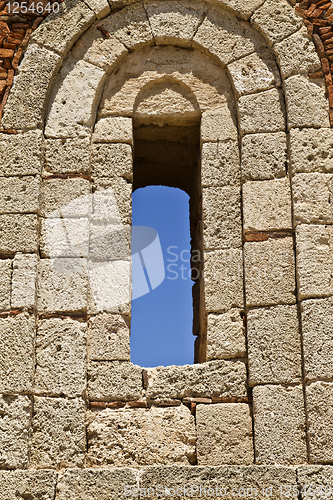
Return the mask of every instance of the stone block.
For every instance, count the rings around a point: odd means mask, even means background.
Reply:
[[[51,469],[55,468],[78,467],[83,467],[86,445],[85,420],[85,404],[83,400],[78,399],[49,398],[36,396],[34,399],[34,415],[32,421],[32,429],[30,459],[31,466],[38,469],[47,468]]]
[[[32,386],[34,371],[34,339],[35,321],[34,317],[29,317],[22,314],[14,316],[10,316],[6,318],[0,318],[0,393],[7,393],[29,392],[32,390]]]
[[[333,382],[318,381],[313,383],[306,387],[306,396],[308,425],[309,447],[309,455],[310,463],[332,463],[333,451],[332,437],[333,427]]]
[[[260,181],[246,182],[243,186],[243,204],[244,232],[257,231],[272,231],[292,229],[291,200],[291,193],[289,176],[283,178],[264,181]]]
[[[289,384],[301,382],[302,374],[301,342],[299,328],[297,309],[296,305],[280,305],[266,309],[260,308],[249,311],[247,317],[247,333],[249,364],[249,384],[252,386],[259,384]]]
[[[70,179],[45,179],[42,184],[41,191],[40,215],[44,217],[62,218],[71,217],[86,217],[90,216],[92,209],[91,205],[92,201],[90,196],[91,190],[91,186],[90,181],[80,178],[74,178]]]
[[[189,409],[182,405],[177,407],[164,408],[152,407],[148,409],[122,409],[116,410],[108,409],[90,414],[87,429],[88,446],[87,463],[88,467],[117,467],[121,466],[138,467],[150,465],[170,465],[174,463],[187,465],[195,464],[196,458],[195,446],[196,436],[195,421]]]
[[[236,186],[240,184],[240,162],[238,145],[236,141],[224,141],[226,142],[206,143],[202,144],[201,161],[201,173],[202,177],[201,181],[203,187],[217,186],[236,185]]]
[[[322,465],[306,465],[297,467],[297,477],[302,500],[304,500],[310,493],[313,500],[318,500],[322,498],[331,496],[331,494],[333,487],[333,469],[331,465],[326,466]]]
[[[262,48],[250,55],[236,61],[228,65],[228,69],[231,77],[231,81],[237,98],[243,95],[261,92],[281,85],[280,75],[276,63],[270,50],[266,48]]]
[[[120,224],[132,226],[132,184],[125,179],[119,176],[120,177],[103,178],[99,178],[94,182],[95,192],[93,196],[93,213],[92,215],[94,222],[100,222],[117,224]]]
[[[12,262],[9,258],[4,260],[0,260],[0,310],[6,311],[5,310],[10,310],[11,290],[12,265]]]
[[[58,259],[43,259],[38,262],[38,285],[37,308],[40,313],[71,312],[87,311],[87,264],[85,259],[71,258],[60,258]]]
[[[93,146],[92,157],[92,161],[93,175],[97,177],[122,177],[128,181],[132,181],[133,173],[133,163],[132,148],[126,144],[97,144]]]
[[[85,2],[89,7],[89,8],[95,12],[97,19],[100,19],[105,17],[110,13],[111,9],[111,8],[107,0],[85,0]]]
[[[328,128],[312,129],[296,129],[298,128],[290,130],[290,140],[291,162],[292,173],[305,172],[333,172],[333,130]]]
[[[264,3],[265,0],[223,0],[223,4],[226,8],[230,9],[246,20],[249,19],[255,10]]]
[[[38,239],[37,232],[37,215],[21,215],[7,214],[5,215],[0,215],[0,254],[5,255],[11,255],[17,252],[37,252],[37,243]]]
[[[16,470],[14,471],[0,471],[0,500],[24,500],[28,498],[32,500],[38,500],[42,498],[44,500],[53,500],[55,496],[55,492],[57,477],[56,471],[38,471]]]
[[[11,301],[11,308],[27,309],[34,308],[36,304],[36,289],[37,267],[37,254],[23,254],[17,253],[13,260],[12,286]]]
[[[0,141],[0,176],[27,175],[33,175],[40,174],[42,169],[43,155],[43,147],[42,132],[39,130],[28,131],[28,132],[15,135],[11,135],[1,134]]]
[[[115,116],[113,117],[103,118],[98,121],[95,126],[93,137],[93,143],[127,143],[131,145],[133,144],[133,131],[132,118],[128,117],[119,117]]]
[[[258,386],[253,389],[253,405],[256,465],[267,464],[295,465],[307,462],[307,452],[305,430],[305,417],[303,391],[302,386],[286,387],[270,385]]]
[[[86,358],[87,328],[86,323],[67,319],[52,318],[39,321],[37,330],[36,343],[36,370],[34,386],[34,393],[55,396],[63,395],[71,397],[82,395],[86,388]]]
[[[205,251],[221,249],[242,247],[242,229],[241,206],[241,195],[239,187],[234,187],[228,186],[226,187],[215,187],[203,188],[202,197],[203,242]]]
[[[251,20],[253,24],[265,37],[271,45],[282,40],[295,32],[302,27],[302,18],[297,15],[293,7],[285,0],[267,0],[264,4],[256,10]]]
[[[240,97],[238,101],[239,124],[242,137],[244,134],[253,133],[276,132],[285,131],[285,112],[283,99],[281,91],[277,89],[272,89],[267,91]]]
[[[333,222],[333,213],[331,204],[331,200],[333,195],[332,174],[316,173],[301,173],[294,175],[292,180],[293,198],[294,213],[295,225],[302,223],[320,223],[324,224]]]
[[[201,120],[201,139],[202,143],[213,142],[222,142],[230,140],[237,141],[238,134],[235,116],[231,111],[229,105],[225,105],[217,110],[203,112]]]
[[[206,309],[207,312],[225,312],[232,308],[237,307],[241,308],[244,306],[243,287],[243,253],[241,249],[228,249],[226,250],[218,250],[205,253],[204,260],[205,293]]]
[[[66,138],[68,139],[50,139],[45,141],[45,171],[55,174],[64,173],[77,173],[86,174],[90,172],[90,139]]]
[[[240,361],[210,361],[210,362],[192,365],[151,368],[148,369],[148,387],[146,393],[147,399],[166,398],[172,398],[181,399],[185,397],[210,397],[214,396],[233,397],[246,397],[246,371],[245,364]]]
[[[292,304],[296,303],[295,263],[294,259],[293,238],[290,236],[282,238],[272,239],[260,242],[247,242],[244,246],[245,276],[246,300],[247,307],[256,306],[265,306],[279,304]]]
[[[285,93],[288,122],[288,129],[299,127],[329,128],[329,108],[328,101],[325,96],[325,84],[311,81],[305,76],[293,76],[285,80]]]
[[[96,260],[103,262],[111,261],[130,260],[131,228],[130,226],[116,225],[103,223],[101,224],[92,224],[90,230],[90,243],[89,241],[90,258]]]
[[[123,316],[115,314],[102,314],[91,318],[90,321],[88,333],[88,354],[89,360],[96,361],[112,361],[116,360],[125,361],[130,361],[130,333],[129,320]]]
[[[200,465],[210,465],[214,466],[227,464],[232,465],[249,465],[253,464],[254,458],[252,428],[252,420],[249,405],[245,404],[240,404],[230,404],[198,405],[196,409],[197,451],[197,463]]]
[[[22,177],[0,177],[0,189],[2,194],[0,200],[0,214],[11,213],[37,213],[38,206],[39,186],[39,177],[27,176]]]
[[[252,180],[265,180],[284,177],[286,174],[287,150],[286,134],[283,132],[276,132],[278,133],[256,134],[245,135],[242,140],[242,177],[243,181]]]
[[[141,398],[142,394],[142,368],[127,362],[122,362],[116,361],[110,362],[102,361],[104,362],[90,361],[88,369],[88,387],[89,399],[93,401],[118,401],[137,400]]]
[[[89,255],[89,245],[90,223],[88,218],[60,218],[49,218],[41,220],[40,247],[40,251],[41,257],[68,257],[87,258]],[[73,212],[81,207],[83,211],[87,210],[82,198],[78,199],[77,208],[75,199],[70,205],[73,209]],[[59,215],[59,210],[55,210],[54,214]],[[61,213],[63,208],[60,208]]]
[[[239,309],[232,309],[223,314],[209,314],[207,320],[207,349],[206,353],[208,361],[215,359],[222,359],[246,357],[245,330],[242,317]]]
[[[0,395],[0,412],[1,416],[0,435],[0,464],[1,468],[26,468],[28,464],[28,447],[29,431],[32,408],[31,400],[26,396],[10,396]]]

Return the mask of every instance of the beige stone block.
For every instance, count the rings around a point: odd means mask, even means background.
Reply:
[[[29,431],[32,408],[31,400],[26,396],[12,396],[0,395],[0,402],[1,421],[0,430],[0,462],[1,468],[26,468],[28,464],[28,449]]]
[[[36,304],[36,289],[37,267],[37,254],[23,254],[17,253],[13,260],[12,286],[11,301],[11,307],[15,309],[20,308],[27,309],[34,308]]]
[[[242,139],[242,178],[244,181],[251,180],[265,180],[284,177],[286,174],[287,150],[286,135],[284,132],[276,132],[278,133],[256,134],[245,135]]]
[[[17,470],[13,471],[0,471],[0,500],[23,500],[30,497],[32,500],[36,500],[39,498],[43,498],[43,500],[54,500],[57,476],[55,471],[38,471]]]
[[[91,224],[90,231],[89,253],[91,259],[103,262],[112,261],[123,261],[130,260],[131,254],[130,248],[131,240],[131,226],[116,225],[103,223],[101,224]]]
[[[226,187],[215,187],[203,188],[202,197],[203,241],[205,250],[211,250],[242,247],[242,229],[241,206],[241,195],[239,187],[234,187],[228,186]]]
[[[230,309],[236,307],[244,307],[243,290],[243,253],[241,249],[228,249],[226,250],[219,250],[205,253],[204,260],[205,293],[206,309],[207,312],[225,312]]]
[[[206,143],[202,145],[201,158],[201,181],[203,187],[233,185],[240,185],[240,162],[238,145],[236,141],[224,141],[226,142]]]
[[[266,48],[262,48],[250,55],[236,61],[228,65],[228,69],[236,96],[239,97],[243,95],[255,93],[267,90],[281,85],[280,75],[276,63],[270,50]]]
[[[237,397],[244,397],[247,395],[246,388],[246,368],[244,363],[240,361],[221,361],[223,360],[192,365],[151,368],[148,369],[148,387],[146,393],[147,399],[166,398],[174,398],[181,399],[185,397],[210,397],[214,396]]]
[[[100,19],[105,17],[110,13],[111,9],[111,8],[107,0],[85,0],[85,2],[89,7],[89,8],[95,12],[97,19]]]
[[[95,126],[93,137],[93,142],[98,143],[127,143],[131,145],[133,144],[133,130],[132,119],[128,117],[109,117],[107,118],[103,118],[98,121]]]
[[[304,499],[309,495],[315,500],[319,500],[321,498],[330,496],[333,488],[333,479],[332,474],[333,470],[331,465],[326,466],[324,465],[305,465],[297,467],[297,476],[300,492],[301,490],[301,498]]]
[[[90,222],[88,218],[49,218],[41,220],[40,249],[41,257],[75,257],[79,258],[82,257],[87,258],[89,255],[89,240]],[[84,203],[80,203],[81,200],[79,200],[76,208],[76,199],[71,205],[74,211],[81,205],[85,210]],[[60,213],[56,210],[56,215]]]
[[[253,464],[254,458],[252,428],[252,420],[249,405],[232,403],[230,404],[198,405],[196,411],[197,449],[197,463],[200,465],[209,465],[213,466],[226,464],[233,465],[249,465]]]
[[[292,229],[291,198],[290,182],[289,177],[284,177],[286,178],[263,181],[246,182],[243,186],[243,204],[244,232],[255,231],[285,230]]]
[[[87,311],[87,264],[85,259],[71,258],[59,258],[57,259],[41,259],[38,264],[38,283],[37,308],[40,313],[71,312]]]
[[[142,368],[131,363],[115,361],[111,362],[102,361],[104,362],[90,361],[88,369],[88,389],[89,399],[93,401],[103,400],[112,401],[119,400],[123,401],[140,399],[142,395]]]
[[[99,222],[128,225],[132,226],[132,184],[125,179],[119,176],[120,177],[103,178],[99,178],[94,182],[95,192],[93,196],[93,212],[92,217],[94,222]]]
[[[47,398],[41,397],[34,397],[34,415],[32,421],[32,429],[30,459],[31,466],[39,469],[46,468],[50,468],[83,467],[86,447],[85,420],[85,404],[83,400],[79,399]]]
[[[7,259],[3,260],[0,260],[0,310],[10,310],[11,292],[11,287],[12,267],[12,263],[11,259]]]
[[[34,317],[25,316],[23,313],[15,316],[10,316],[6,318],[0,318],[0,393],[7,393],[30,392],[32,389],[32,384],[34,372],[34,336],[35,322]]]
[[[287,387],[269,385],[265,386],[258,386],[253,389],[253,406],[256,461],[256,465],[269,464],[294,465],[307,462],[307,454],[305,430],[306,429],[305,420],[303,390],[301,386]]]
[[[229,140],[237,140],[238,134],[235,115],[231,111],[227,105],[216,110],[204,112],[201,119],[201,140],[203,143],[210,142],[221,142]]]
[[[33,175],[40,174],[42,169],[43,155],[43,149],[42,132],[39,130],[35,130],[15,135],[1,134],[0,141],[0,176],[26,175]]]
[[[243,323],[243,319],[239,309],[232,309],[223,314],[209,314],[207,318],[207,349],[206,353],[208,361],[215,359],[223,359],[245,357],[246,355],[245,329]]]
[[[314,173],[301,173],[294,175],[292,180],[293,200],[295,225],[302,223],[320,223],[324,224],[333,222],[333,214],[331,204],[331,199],[333,194],[332,181],[332,174]]]
[[[292,304],[296,303],[295,263],[294,259],[293,238],[290,236],[282,238],[272,239],[260,242],[247,242],[244,246],[246,300],[247,307],[256,306],[265,306],[277,304]]]
[[[72,139],[50,139],[45,141],[45,171],[56,174],[63,173],[79,173],[86,174],[90,172],[90,139],[78,139],[76,138]]]
[[[333,454],[332,437],[333,427],[332,423],[333,411],[333,384],[330,382],[319,381],[311,384],[306,387],[306,398],[308,422],[309,450],[309,455],[310,463],[331,463]]]
[[[91,205],[92,201],[89,196],[91,192],[91,184],[88,180],[80,178],[74,178],[70,179],[44,179],[41,188],[40,215],[44,217],[62,218],[65,217],[88,217],[92,210]]]
[[[122,177],[131,182],[133,175],[133,161],[132,148],[126,144],[97,144],[93,146],[92,157],[92,163],[93,175],[97,177]]]
[[[112,361],[116,360],[125,361],[130,361],[130,331],[129,320],[124,316],[116,314],[102,314],[91,318],[88,331],[88,354],[89,360],[96,361]]]
[[[17,252],[37,252],[37,215],[19,215],[9,214],[7,215],[0,215],[0,254],[5,255],[11,255]]]
[[[86,388],[86,358],[87,328],[86,323],[67,319],[52,318],[40,321],[39,320],[36,339],[36,370],[34,386],[34,393],[54,396],[65,395],[71,397],[82,395]]]
[[[137,467],[150,465],[195,464],[196,458],[195,446],[196,436],[195,421],[189,409],[182,405],[177,407],[163,408],[152,407],[148,409],[128,409],[112,410],[108,409],[90,414],[87,430],[88,446],[87,465],[91,467]]]
[[[0,203],[0,213],[4,214],[7,213],[37,213],[38,206],[39,186],[40,181],[38,176],[35,177],[29,176],[23,177],[0,177],[0,188],[1,192]]]
[[[277,89],[272,89],[267,91],[240,97],[238,101],[239,122],[241,134],[253,133],[276,132],[285,130],[285,115],[284,104],[281,91]]]
[[[277,384],[282,383],[287,384],[300,383],[302,375],[301,342],[299,328],[297,308],[296,305],[280,305],[267,309],[260,308],[248,311],[247,319],[247,333],[249,364],[249,384],[252,386],[259,384]]]
[[[288,122],[288,129],[299,127],[329,128],[329,110],[328,101],[325,96],[325,83],[310,81],[306,76],[293,76],[285,80],[285,93]]]
[[[260,8],[256,10],[251,20],[253,24],[265,37],[271,45],[282,40],[288,36],[296,32],[302,25],[302,18],[298,16],[293,7],[285,0],[267,0]]]
[[[292,173],[303,172],[333,172],[333,130],[328,128],[314,129],[296,129],[298,128],[290,130],[290,140],[291,162]]]
[[[265,0],[220,0],[217,2],[230,9],[245,19],[249,19],[255,10],[264,3]]]

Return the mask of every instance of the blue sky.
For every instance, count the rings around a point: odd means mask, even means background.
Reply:
[[[149,186],[138,190],[133,193],[133,226],[146,226],[154,228],[158,233],[163,253],[165,269],[165,279],[159,286],[145,295],[132,301],[131,338],[131,361],[135,364],[145,367],[192,364],[194,360],[194,342],[195,338],[192,333],[193,314],[192,297],[192,289],[193,283],[190,278],[190,264],[189,260],[190,240],[189,211],[189,196],[179,189],[160,186]]]

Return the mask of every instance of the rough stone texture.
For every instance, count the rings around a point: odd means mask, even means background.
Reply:
[[[100,19],[105,17],[109,14],[111,9],[109,3],[105,0],[85,0],[85,3],[95,12],[97,19]]]
[[[313,500],[318,500],[326,496],[330,497],[333,487],[333,475],[332,477],[333,470],[332,466],[314,465],[306,465],[297,467],[297,477],[299,485],[299,489],[302,491],[301,496],[302,499],[307,498],[310,493]]]
[[[39,321],[38,326],[36,340],[36,372],[34,386],[35,393],[54,396],[65,395],[71,397],[82,395],[86,388],[86,350],[87,330],[86,323],[68,319],[64,320],[56,318]]]
[[[229,8],[234,11],[244,19],[248,19],[257,8],[263,4],[265,0],[223,0],[222,2],[225,7]]]
[[[203,112],[201,120],[201,137],[202,143],[211,142],[223,142],[229,140],[237,140],[238,133],[237,132],[237,128],[234,115],[233,117],[228,106],[225,105],[217,110]]]
[[[314,173],[300,173],[293,176],[292,184],[294,213],[295,225],[302,223],[333,223],[333,213],[331,203],[331,199],[333,194],[332,179],[332,174]]]
[[[131,226],[132,222],[132,185],[125,179],[121,177],[99,178],[93,183],[96,190],[93,196],[93,213],[92,215],[94,222],[104,222],[127,225]]]
[[[45,171],[56,174],[63,173],[81,173],[86,174],[90,172],[90,139],[85,139],[50,139],[45,141]]]
[[[88,387],[89,399],[93,401],[110,401],[119,400],[123,401],[140,399],[142,395],[142,368],[127,362],[121,362],[117,361],[109,362],[105,362],[90,361],[88,369]]]
[[[31,400],[26,396],[0,396],[0,413],[1,417],[0,428],[0,468],[26,468],[28,463],[28,445],[29,431],[32,408]]]
[[[266,386],[258,386],[253,389],[253,402],[255,445],[256,464],[277,464],[290,465],[306,463],[307,459],[307,455],[305,431],[305,417],[304,408],[303,391],[301,386],[287,387],[268,385]]]
[[[37,254],[23,254],[17,253],[13,260],[12,286],[11,299],[11,308],[20,308],[25,309],[34,308],[36,304],[36,289],[37,267]]]
[[[224,312],[234,307],[238,307],[242,308],[244,304],[243,291],[243,260],[242,251],[238,249],[229,249],[225,250],[219,250],[205,253],[204,260],[205,293],[206,311],[211,312]]]
[[[303,172],[333,172],[333,130],[328,128],[314,129],[296,129],[298,128],[290,130],[290,140],[291,162],[292,173]]]
[[[223,314],[217,315],[213,314],[209,314],[207,320],[207,348],[206,355],[208,361],[215,359],[224,359],[242,357],[246,357],[245,330],[239,309],[233,309]]]
[[[238,144],[234,141],[224,141],[226,142],[208,143],[202,144],[201,163],[202,187],[236,185],[240,185],[240,164]]]
[[[41,500],[54,500],[56,483],[57,477],[55,471],[31,471],[18,470],[14,471],[0,471],[0,500]]]
[[[110,224],[104,224],[99,225],[93,223],[90,228],[89,254],[91,259],[98,260],[102,262],[112,261],[129,260],[130,258],[130,243],[131,227],[127,226]]]
[[[211,361],[206,363],[192,365],[161,367],[148,369],[148,387],[146,393],[147,398],[152,399],[163,398],[204,397],[220,396],[233,397],[242,397],[246,396],[246,371],[244,363],[239,361]]]
[[[302,375],[301,342],[299,330],[297,309],[296,305],[279,305],[268,309],[261,308],[249,311],[247,317],[247,333],[249,364],[249,383],[252,387],[257,384],[300,383]]]
[[[315,463],[317,462],[332,463],[333,452],[332,437],[333,427],[332,423],[333,409],[333,383],[329,382],[315,382],[306,387],[306,397],[308,421],[308,428],[310,455],[309,453],[310,462]]]
[[[9,258],[4,260],[0,260],[0,310],[10,310],[11,287],[12,267],[12,262]]]
[[[262,91],[268,90],[274,87],[279,87],[281,82],[278,68],[270,50],[263,48],[248,56],[242,59],[240,59],[228,65],[228,69],[231,76],[231,80],[237,97],[248,94],[256,93]]]
[[[74,399],[68,400],[60,398],[51,398],[35,397],[34,406],[34,416],[32,422],[32,430],[30,458],[31,464],[34,468],[49,468],[82,467],[84,462],[84,456],[86,445],[85,440],[85,405],[83,400],[79,399]]]
[[[90,223],[88,218],[60,218],[49,218],[41,220],[40,245],[40,253],[41,257],[82,257],[87,258],[89,254],[89,239]],[[89,209],[82,199],[73,200],[71,204],[73,212],[80,209],[84,210]],[[57,209],[52,213],[58,215],[59,211]],[[62,208],[60,208],[60,213],[62,212]]]
[[[242,177],[243,181],[252,180],[265,180],[284,177],[286,173],[287,149],[286,134],[282,132],[276,132],[278,133],[256,134],[245,135],[242,140]]]
[[[204,250],[212,250],[230,248],[238,248],[242,246],[242,230],[241,207],[241,195],[239,187],[228,187],[211,187],[202,189],[203,231],[203,238]]]
[[[197,441],[197,461],[199,465],[222,465],[226,464],[235,465],[249,465],[253,464],[254,456],[253,448],[252,421],[249,405],[243,404],[225,404],[203,405],[201,404],[197,406],[196,413]]]
[[[267,241],[245,243],[244,248],[245,272],[246,302],[247,306],[261,306],[279,304],[292,304],[296,302],[295,293],[296,286],[295,281],[295,268],[293,244],[292,236],[283,238],[271,239]]]
[[[325,96],[325,87],[324,83],[320,84],[310,81],[306,76],[292,76],[285,81],[285,93],[288,121],[288,129],[299,127],[312,127],[319,128],[324,127],[329,128],[329,110],[328,102]]]
[[[0,176],[26,175],[35,175],[41,173],[43,157],[42,140],[42,132],[39,130],[32,130],[22,134],[12,135],[1,134],[0,141]]]
[[[133,141],[133,128],[132,119],[128,117],[110,117],[101,119],[96,123],[93,136],[93,142],[98,143],[127,143],[132,145]]]
[[[30,392],[32,389],[32,384],[34,372],[34,333],[35,321],[34,317],[29,317],[22,314],[15,316],[10,316],[6,318],[0,318],[0,393],[8,393]]]
[[[96,361],[112,361],[117,360],[126,361],[130,361],[130,335],[129,322],[126,317],[119,315],[102,314],[90,319],[90,323],[88,333],[88,354],[89,360]]]
[[[118,176],[131,181],[132,177],[133,163],[132,150],[130,146],[126,144],[99,144],[93,146],[92,159],[93,175],[99,177],[113,177]]]
[[[302,18],[297,15],[293,7],[285,0],[268,0],[257,10],[256,10],[251,20],[254,25],[266,38],[269,42],[271,44],[282,41],[285,38],[298,30],[302,25]]]
[[[136,467],[148,465],[194,464],[196,460],[195,447],[196,438],[195,421],[189,409],[182,405],[177,407],[171,408],[130,409],[112,410],[108,409],[95,413],[90,414],[87,430],[88,445],[87,466],[112,467],[127,466]]]
[[[17,252],[37,252],[37,215],[19,215],[9,214],[7,215],[0,215],[0,254],[5,255],[11,255]]]
[[[0,205],[0,213],[4,214],[7,213],[37,213],[38,206],[39,186],[39,177],[25,176],[27,177],[0,177],[0,188],[1,192]]]
[[[44,180],[42,184],[40,208],[40,214],[45,217],[49,216],[54,217],[88,217],[91,213],[91,200],[89,196],[91,190],[89,180],[78,178],[73,179],[56,179]]]
[[[243,205],[244,231],[266,231],[275,230],[292,229],[291,204],[291,194],[289,176],[282,179],[275,179],[266,181],[246,182],[243,186]]]
[[[256,94],[248,95],[240,97],[238,101],[239,124],[241,133],[243,135],[249,133],[276,132],[285,130],[285,116],[284,105],[281,91],[277,89],[272,89],[267,91]]]

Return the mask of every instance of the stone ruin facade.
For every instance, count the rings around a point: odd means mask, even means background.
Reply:
[[[1,2],[0,84],[2,124],[0,140],[0,500],[111,500],[156,494],[156,485],[163,485],[163,496],[293,498],[310,498],[328,498],[333,484],[333,221],[332,203],[333,149],[332,114],[333,12],[330,0],[219,0],[206,2],[199,0],[64,0],[58,14],[35,16],[9,15],[7,2]],[[183,189],[190,195],[192,249],[202,253],[194,290],[195,365],[146,369],[130,363],[130,303],[116,294],[130,289],[130,258],[123,250],[131,225],[131,190],[151,184],[162,184]],[[60,233],[50,231],[60,223],[72,244],[64,244]],[[120,273],[114,282],[104,279],[109,269]],[[181,488],[196,485],[188,494]]]

